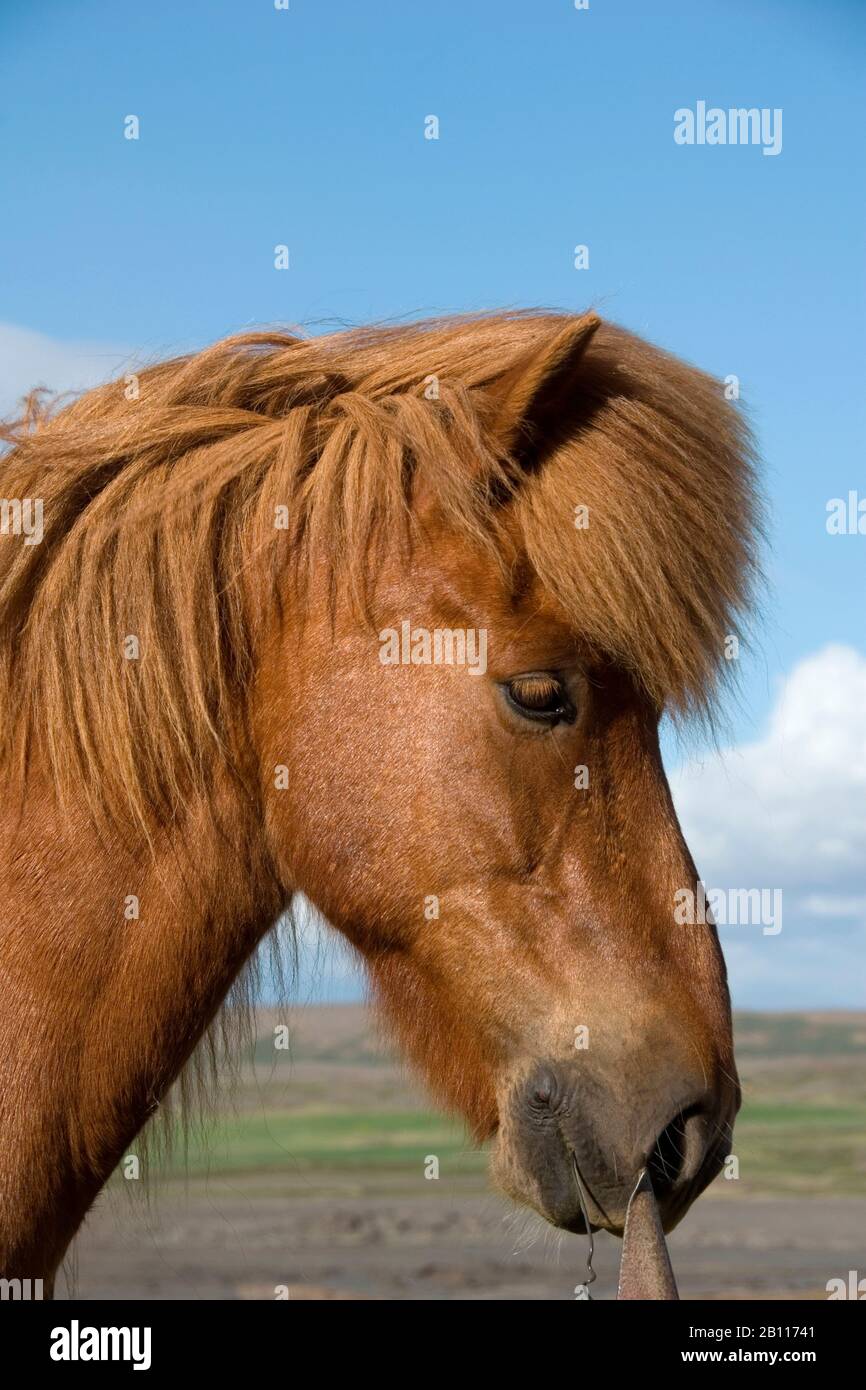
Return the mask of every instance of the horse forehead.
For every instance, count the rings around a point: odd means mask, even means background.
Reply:
[[[536,633],[546,631],[561,644],[578,639],[572,622],[523,557],[510,557],[504,561],[494,553],[471,547],[460,538],[446,536],[426,552],[419,565],[403,576],[402,583],[411,589],[426,593],[432,606],[438,608],[443,616],[482,615],[491,623],[501,627],[503,635],[531,629]]]

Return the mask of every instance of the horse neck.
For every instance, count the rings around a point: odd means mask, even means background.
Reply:
[[[0,1271],[36,1276],[53,1268],[95,1194],[184,1065],[242,967],[284,904],[250,811],[227,790],[185,810],[182,825],[156,834],[152,847],[128,848],[117,838],[99,833],[83,812],[60,811],[47,788],[35,786],[22,810],[0,811],[0,959],[0,1055],[17,1060],[0,1092],[0,1130],[4,1135],[4,1156],[0,1156]]]

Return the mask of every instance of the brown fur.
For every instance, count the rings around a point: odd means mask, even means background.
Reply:
[[[191,789],[204,789],[215,758],[238,756],[234,721],[256,661],[256,636],[278,593],[326,562],[334,584],[360,602],[386,551],[411,539],[413,475],[420,475],[444,513],[444,522],[499,558],[503,555],[503,501],[518,550],[585,641],[635,674],[655,703],[683,713],[709,709],[724,662],[721,647],[748,607],[753,577],[754,496],[745,426],[716,383],[614,326],[600,325],[592,335],[564,418],[572,434],[552,465],[529,473],[515,468],[499,448],[502,416],[478,390],[529,358],[551,330],[573,330],[573,318],[515,314],[346,333],[306,342],[276,334],[246,334],[141,373],[139,400],[128,402],[121,382],[90,392],[58,414],[11,431],[17,446],[2,464],[4,495],[44,497],[48,528],[44,544],[29,548],[0,539],[0,739],[7,758],[38,731],[59,788],[83,784],[115,819],[164,820]],[[105,662],[107,642],[117,650],[128,633],[138,635],[148,660]],[[516,402],[498,386],[506,420],[521,416],[535,384]],[[575,544],[574,506],[588,505],[593,523]],[[291,530],[275,529],[275,507],[289,507]],[[425,381],[439,377],[439,401],[424,399]]]
[[[716,382],[594,316],[514,314],[345,333],[306,342],[280,334],[247,334],[140,374],[140,398],[130,402],[116,382],[53,414],[37,408],[9,431],[0,494],[45,499],[45,540],[32,548],[0,536],[0,756],[5,788],[0,831],[0,1033],[6,1072],[0,1095],[0,1269],[49,1278],[94,1195],[183,1066],[254,950],[296,891],[305,891],[361,953],[397,1034],[436,1092],[484,1137],[500,1127],[499,1181],[555,1221],[565,1221],[545,1172],[525,1155],[520,1081],[535,1058],[566,1058],[575,1022],[593,1018],[600,1095],[617,1098],[605,1144],[630,1163],[679,1094],[705,1087],[704,1110],[723,1129],[736,1105],[727,992],[713,928],[671,937],[670,894],[695,875],[670,803],[655,736],[660,711],[708,713],[725,663],[722,643],[748,610],[755,571],[756,504],[747,432]],[[452,669],[384,669],[377,659],[376,626],[397,618],[491,629],[490,680]],[[524,672],[563,672],[580,715],[540,737],[501,704],[500,686]],[[626,1089],[652,1035],[658,1085]],[[672,1220],[707,1179],[709,1158],[669,1200]],[[591,791],[574,804],[570,770],[591,763]],[[442,901],[442,919],[429,931],[421,907],[430,892]],[[141,921],[124,923],[123,899],[140,897]],[[121,643],[137,635],[141,659],[125,660]],[[607,1223],[616,1230],[619,1193],[611,1187]],[[276,766],[289,768],[288,788],[274,791]],[[579,505],[589,507],[589,529],[574,526]]]

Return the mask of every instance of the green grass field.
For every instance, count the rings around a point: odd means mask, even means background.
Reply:
[[[321,1036],[306,1022],[288,1065],[274,1055],[264,1021],[253,1065],[247,1068],[233,1107],[219,1111],[205,1136],[193,1134],[174,1150],[166,1175],[298,1173],[380,1175],[389,1179],[421,1173],[428,1154],[437,1156],[443,1174],[482,1180],[487,1156],[467,1143],[460,1124],[428,1110],[421,1095],[396,1070],[392,1059],[372,1047],[366,1021],[336,1037],[328,1035],[327,1010],[313,1011],[322,1021]],[[757,1194],[863,1195],[866,1183],[866,1015],[769,1015],[749,1014],[738,1017],[738,1058],[745,1100],[736,1128],[734,1151],[740,1162],[739,1191]]]
[[[486,1153],[468,1146],[460,1126],[437,1114],[424,1112],[302,1110],[246,1114],[223,1120],[208,1134],[190,1139],[186,1159],[189,1173],[233,1173],[321,1169],[366,1170],[387,1168],[420,1171],[427,1155],[436,1155],[450,1173],[483,1172],[486,1162]],[[173,1160],[178,1170],[185,1165],[180,1151]]]

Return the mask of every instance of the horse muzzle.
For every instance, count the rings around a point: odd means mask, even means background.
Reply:
[[[694,1200],[721,1169],[730,1150],[732,1126],[739,1098],[736,1086],[715,1092],[687,1081],[673,1091],[671,1083],[652,1085],[646,1076],[626,1096],[623,1077],[612,1079],[594,1075],[587,1067],[571,1063],[533,1063],[500,1097],[500,1125],[492,1172],[496,1181],[511,1197],[534,1208],[556,1227],[576,1233],[585,1232],[587,1218],[592,1228],[623,1234],[629,1202],[641,1171],[648,1171],[663,1229],[670,1232]]]

